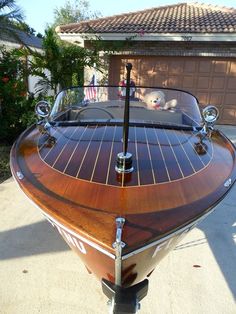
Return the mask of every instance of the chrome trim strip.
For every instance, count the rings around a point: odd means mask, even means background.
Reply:
[[[116,218],[116,228],[117,226],[116,233],[116,240],[113,244],[113,249],[114,247],[116,251],[115,266],[115,284],[121,286],[122,282],[122,250],[126,243],[122,242],[122,231],[125,221],[125,219],[121,217],[117,217],[119,218]]]

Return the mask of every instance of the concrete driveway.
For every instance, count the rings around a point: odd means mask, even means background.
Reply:
[[[98,314],[107,313],[106,299],[101,290],[101,286],[92,275],[89,275],[77,256],[72,252],[59,235],[44,219],[40,213],[26,198],[16,185],[11,178],[0,185],[0,314],[34,314],[38,313],[47,314]],[[149,294],[141,303],[140,314],[232,314],[236,314],[236,306],[235,302],[236,290],[236,184],[213,214],[187,235],[177,247],[160,264],[150,278]],[[224,126],[220,128],[236,143],[236,128]]]

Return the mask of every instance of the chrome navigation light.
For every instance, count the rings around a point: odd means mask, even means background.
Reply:
[[[40,133],[48,135],[47,142],[49,146],[53,146],[56,142],[56,138],[54,137],[50,134],[50,130],[51,126],[49,120],[49,116],[51,111],[51,107],[49,103],[45,101],[42,100],[37,103],[35,107],[35,112],[39,118],[43,118],[44,120],[39,121],[37,125],[40,132]]]
[[[219,116],[219,110],[214,106],[207,106],[207,107],[203,109],[202,114],[204,120],[207,125],[212,125],[218,120]]]
[[[45,101],[40,101],[36,104],[35,108],[35,112],[38,116],[42,118],[45,118],[49,117],[51,111],[51,107],[49,103]]]
[[[202,114],[204,122],[204,124],[198,135],[199,135],[199,142],[195,143],[195,151],[199,154],[205,154],[207,150],[207,144],[203,141],[207,138],[210,140],[213,129],[213,127],[216,121],[218,120],[219,116],[219,110],[214,106],[210,105],[203,109]]]
[[[204,121],[205,122],[201,131],[202,135],[203,135],[203,139],[206,137],[211,137],[211,132],[213,131],[213,127],[216,121],[218,120],[219,116],[219,111],[215,106],[211,106],[211,105],[203,109],[202,114]]]

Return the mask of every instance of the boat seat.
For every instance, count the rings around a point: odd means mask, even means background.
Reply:
[[[140,108],[133,108],[130,112],[130,120],[135,120],[159,122],[173,123],[178,124],[182,124],[183,122],[183,118],[182,113],[177,112],[163,111],[159,111],[147,110]],[[109,119],[111,114],[114,119],[118,120],[123,119],[124,114],[123,109],[124,108],[110,108],[106,109],[104,108],[107,112],[96,109],[82,112],[78,117],[78,113],[72,113],[73,117],[72,118],[71,116],[72,120],[78,119],[80,120],[93,119]]]
[[[67,119],[70,121],[78,120],[97,119],[109,119],[112,117],[117,120],[123,119],[124,113],[124,102],[118,101],[114,101],[112,102],[108,102],[96,103],[83,108],[81,113],[79,114],[80,107],[78,110],[73,108],[69,111]],[[141,102],[130,102],[130,119],[132,120],[160,122],[172,123],[179,124],[183,124],[183,116],[181,112],[174,112],[167,110],[147,110],[145,103]]]

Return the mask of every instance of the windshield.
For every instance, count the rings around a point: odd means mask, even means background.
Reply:
[[[130,122],[142,123],[163,124],[194,126],[199,126],[202,121],[197,99],[192,95],[186,92],[178,90],[162,88],[136,87],[130,87]],[[107,120],[115,122],[123,120],[124,112],[126,90],[118,86],[86,86],[84,87],[76,87],[64,90],[58,94],[50,116],[51,120],[58,121],[63,121],[74,122]]]

